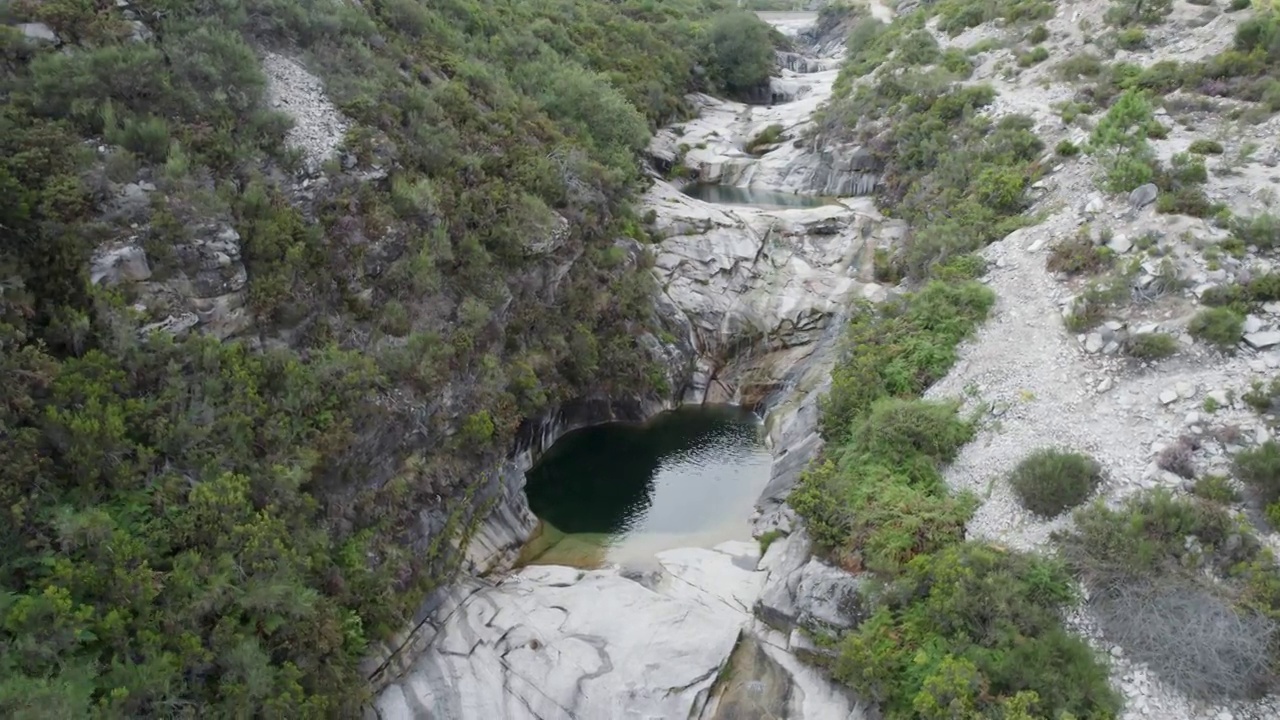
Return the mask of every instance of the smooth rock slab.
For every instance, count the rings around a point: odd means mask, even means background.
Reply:
[[[1280,331],[1265,331],[1261,332],[1249,333],[1244,336],[1245,341],[1252,347],[1256,349],[1260,349],[1280,345]]]
[[[375,703],[382,720],[422,719],[443,720],[521,720],[525,719],[574,720],[590,718],[649,719],[686,718],[700,710],[720,669],[733,648],[743,626],[744,614],[710,609],[700,600],[665,595],[619,575],[615,570],[587,571],[555,566],[534,566],[465,599],[443,622],[437,637],[405,675],[381,692]],[[680,556],[684,566],[703,566],[702,575],[724,581],[726,568],[715,551],[702,550],[706,557]]]

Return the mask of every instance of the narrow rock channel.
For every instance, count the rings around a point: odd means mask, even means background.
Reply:
[[[771,544],[765,554],[743,525],[743,537],[709,546],[663,549],[648,563],[609,564],[599,569],[531,564],[501,579],[467,577],[421,612],[421,625],[403,649],[412,662],[376,696],[375,712],[383,720],[409,718],[570,720],[576,718],[862,718],[870,712],[802,658],[814,650],[800,627],[845,627],[856,618],[855,579],[816,560],[801,529]],[[756,535],[773,528],[791,529],[791,519],[780,503],[821,444],[816,432],[817,398],[824,389],[841,309],[855,298],[883,299],[887,292],[870,280],[870,252],[900,229],[880,217],[864,194],[875,180],[853,149],[814,152],[800,139],[812,115],[831,94],[843,43],[823,41],[810,30],[815,13],[761,13],[762,17],[813,53],[779,53],[780,75],[773,85],[789,102],[765,108],[700,96],[701,117],[658,134],[650,151],[658,164],[683,167],[685,178],[736,189],[687,194],[685,185],[658,178],[647,197],[661,238],[654,269],[662,291],[660,306],[685,316],[698,370],[683,403],[740,402],[764,411],[766,444],[774,457],[752,521]],[[767,127],[782,125],[784,139],[752,154],[743,149]],[[527,507],[504,508],[498,521],[528,529],[531,517]],[[798,193],[814,199],[792,203],[777,198]],[[709,203],[730,194],[737,203]]]

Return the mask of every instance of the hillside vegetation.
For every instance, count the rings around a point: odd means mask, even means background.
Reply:
[[[870,619],[824,643],[835,675],[894,718],[1274,717],[1279,662],[1276,530],[1280,453],[1274,440],[1275,348],[1274,209],[1274,160],[1251,161],[1257,138],[1274,135],[1280,32],[1274,3],[1072,3],[947,1],[912,8],[889,24],[861,15],[851,27],[846,65],[814,132],[821,143],[853,143],[872,153],[883,172],[876,199],[882,211],[912,224],[900,246],[878,250],[875,271],[882,282],[911,281],[912,293],[853,314],[822,410],[823,454],[788,499],[833,562],[869,576]]]
[[[424,592],[447,577],[459,542],[485,510],[476,491],[523,421],[559,401],[596,391],[661,392],[666,380],[636,339],[653,328],[648,272],[622,239],[648,241],[631,203],[641,179],[636,156],[656,125],[683,116],[686,91],[738,94],[767,78],[773,37],[761,23],[714,0],[135,0],[15,0],[0,7],[0,212],[0,714],[8,718],[353,716],[364,695],[355,665],[370,642],[400,628]],[[240,339],[139,334],[139,328],[177,311],[127,285],[92,284],[87,271],[93,249],[116,240],[140,243],[157,282],[177,277],[182,253],[210,224],[230,226],[240,237],[252,324]],[[339,157],[313,169],[285,141],[290,119],[267,103],[260,57],[266,49],[297,57],[324,80],[329,97],[352,122]],[[565,278],[553,289],[540,280],[534,246],[559,233]],[[126,217],[110,212],[123,185],[149,182],[156,190]],[[25,39],[13,22],[45,22],[62,45]]]

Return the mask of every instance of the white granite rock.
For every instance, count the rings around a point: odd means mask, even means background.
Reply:
[[[464,598],[446,619],[429,648],[418,657],[409,671],[380,694],[375,704],[382,720],[437,718],[453,720],[575,720],[579,718],[687,718],[697,711],[742,631],[742,614],[711,611],[697,601],[660,594],[611,570],[587,571],[555,566],[531,566],[493,587],[486,587]]]

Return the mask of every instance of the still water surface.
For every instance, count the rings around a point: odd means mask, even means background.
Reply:
[[[684,194],[710,203],[736,205],[744,205],[767,208],[790,208],[815,207],[833,203],[831,199],[817,196],[788,193],[763,189],[706,183],[695,183],[683,188]]]
[[[526,489],[531,509],[542,521],[542,532],[525,548],[525,562],[595,567],[605,563],[645,563],[663,549],[694,546],[708,547],[727,539],[750,539],[749,517],[757,497],[769,479],[771,459],[761,440],[761,425],[757,416],[736,407],[692,407],[661,414],[645,425],[607,424],[576,431],[560,439],[528,473]]]

